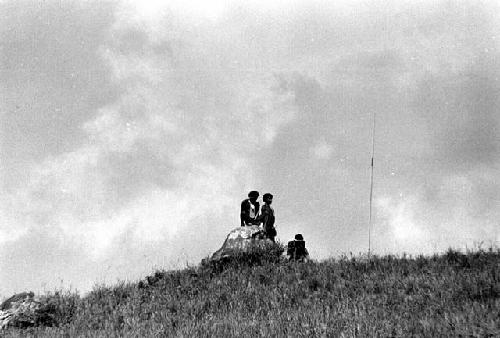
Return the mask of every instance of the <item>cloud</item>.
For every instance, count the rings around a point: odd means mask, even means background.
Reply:
[[[384,229],[379,228],[375,228],[375,238],[379,239],[378,245],[384,243],[386,252],[398,252],[402,251],[423,252],[431,252],[437,249],[432,247],[432,236],[428,229],[420,221],[415,213],[419,208],[417,199],[412,195],[402,200],[397,201],[389,197],[381,197],[376,201],[376,205],[386,222]],[[382,237],[385,241],[379,238]],[[385,242],[389,240],[389,243]]]
[[[6,1],[3,8],[16,9],[2,18],[1,44],[10,48],[2,84],[4,89],[2,156],[2,186],[0,218],[1,293],[40,286],[42,279],[53,285],[64,275],[86,291],[95,281],[140,277],[154,266],[173,267],[195,262],[219,247],[228,230],[238,223],[238,204],[249,189],[274,193],[279,237],[284,241],[302,232],[316,258],[366,249],[369,198],[372,119],[376,115],[374,251],[390,248],[392,252],[430,252],[490,238],[498,223],[498,114],[497,43],[495,38],[498,26],[493,4],[401,4],[397,1],[382,9],[372,5],[295,2],[270,5],[227,3],[204,15],[199,9],[188,11],[185,4],[120,2],[100,5],[69,3],[59,8],[56,3],[25,8]],[[27,252],[15,258],[10,254],[23,243],[31,243]],[[29,42],[33,35],[38,48],[33,52]]]
[[[470,176],[461,174],[442,177],[437,183],[433,193],[437,195],[430,200],[425,187],[421,185],[415,192],[403,193],[398,197],[381,196],[376,199],[375,205],[379,222],[374,226],[373,236],[376,247],[383,252],[395,252],[424,253],[428,254],[438,251],[443,251],[451,247],[459,249],[473,249],[498,245],[500,239],[498,231],[498,218],[500,210],[492,205],[500,199],[498,193],[490,194],[487,200],[483,184],[490,184],[496,176],[491,172],[481,170]],[[498,181],[495,188],[491,187],[491,191],[498,190]]]
[[[25,260],[22,266],[11,260],[5,260],[2,267],[1,284],[10,286],[0,291],[12,290],[14,277],[20,277],[24,268],[52,282],[63,275],[63,269],[56,267],[64,256],[65,266],[73,262],[82,269],[91,264],[97,265],[77,287],[87,289],[91,280],[103,275],[135,278],[146,272],[143,264],[118,268],[114,261],[121,262],[128,256],[131,261],[137,260],[145,246],[159,251],[148,251],[148,270],[155,264],[176,264],[181,248],[174,242],[179,239],[186,244],[186,234],[197,222],[223,237],[228,227],[228,217],[237,219],[237,210],[229,212],[239,199],[239,192],[251,189],[255,183],[254,173],[248,169],[258,150],[272,143],[280,127],[295,116],[287,109],[290,93],[275,92],[273,75],[257,82],[220,61],[217,52],[231,37],[206,50],[208,34],[198,38],[183,35],[190,26],[165,26],[161,31],[149,29],[133,20],[118,15],[95,50],[100,62],[109,68],[110,85],[120,89],[120,95],[87,114],[84,119],[72,122],[72,128],[78,127],[79,142],[71,150],[46,154],[43,159],[25,168],[26,182],[2,197],[10,201],[11,209],[2,210],[2,242],[6,244],[1,254],[6,257],[16,244],[32,241],[35,234],[44,240],[40,246],[34,246],[23,256]],[[190,248],[190,259],[199,259],[215,248],[219,243]],[[16,288],[40,288],[39,280],[34,277],[17,284]],[[36,251],[47,258],[40,266],[29,262]],[[198,241],[207,240],[206,232],[193,234]],[[90,77],[87,89],[97,84]],[[42,267],[59,277],[39,271]],[[71,278],[81,274],[70,269]],[[235,76],[242,81],[234,87]],[[123,251],[123,246],[130,248],[131,252]]]
[[[320,142],[315,145],[315,146],[311,148],[311,152],[315,159],[318,160],[322,160],[329,159],[331,156],[332,151],[332,147],[328,144],[324,142]]]
[[[2,113],[1,158],[6,167],[4,174],[7,178],[7,185],[15,185],[17,175],[22,175],[25,164],[43,160],[48,155],[54,156],[71,150],[84,140],[85,136],[79,128],[80,124],[91,118],[97,108],[115,100],[120,93],[120,89],[111,83],[107,67],[98,54],[99,47],[105,41],[107,32],[113,21],[114,4],[110,2],[87,2],[83,3],[71,2],[60,3],[52,1],[37,5],[33,3],[7,1],[0,3],[0,10],[3,14],[0,19],[0,47],[2,51],[0,76]]]

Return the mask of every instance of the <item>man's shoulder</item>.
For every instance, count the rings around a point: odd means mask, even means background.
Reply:
[[[246,199],[241,202],[241,206],[242,208],[246,208],[248,206],[249,200],[250,199]]]
[[[264,212],[268,212],[272,213],[273,211],[272,207],[268,205],[264,204],[263,206],[262,204],[261,210]]]

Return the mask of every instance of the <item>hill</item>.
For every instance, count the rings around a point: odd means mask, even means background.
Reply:
[[[97,287],[85,297],[67,293],[57,293],[46,296],[54,306],[58,326],[23,329],[10,328],[3,333],[8,337],[33,336],[41,337],[68,336],[114,337],[213,336],[316,336],[321,337],[386,336],[500,336],[500,250],[492,250],[464,253],[452,250],[444,254],[427,257],[389,256],[367,258],[346,256],[321,262],[291,263],[279,257],[277,252],[251,253],[221,264],[205,263],[178,271],[159,271],[140,282]]]

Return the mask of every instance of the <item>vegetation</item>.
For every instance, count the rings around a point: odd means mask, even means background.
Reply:
[[[190,267],[180,271],[158,271],[141,282],[97,287],[85,297],[68,294],[48,295],[57,310],[58,326],[8,330],[4,333],[10,337],[30,336],[143,337],[183,336],[187,337],[236,336],[298,336],[337,337],[372,336],[388,337],[427,336],[449,336],[500,337],[500,249],[465,253],[449,250],[445,255],[426,256],[343,257],[322,262],[294,263],[278,258],[283,248],[274,251],[252,252],[218,264],[212,264],[206,261],[197,267]]]

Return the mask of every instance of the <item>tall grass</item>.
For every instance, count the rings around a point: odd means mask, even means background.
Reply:
[[[118,285],[97,287],[88,296],[80,298],[73,295],[58,296],[54,304],[59,304],[59,325],[54,327],[40,327],[23,330],[10,329],[5,333],[11,337],[27,336],[144,337],[279,336],[353,337],[358,336],[402,337],[415,336],[470,336],[475,337],[500,336],[500,250],[495,250],[461,253],[450,249],[446,254],[428,257],[390,256],[365,258],[357,257],[343,257],[322,262],[293,263],[279,258],[279,249],[264,254],[255,252],[218,264],[206,263],[179,271],[159,271],[139,283],[122,283]]]

